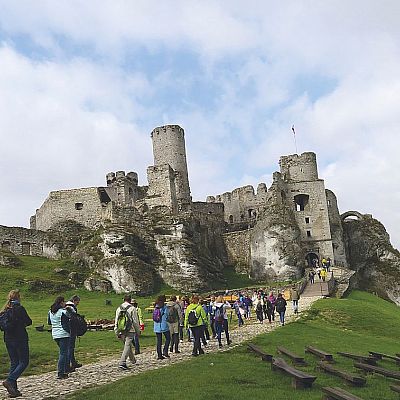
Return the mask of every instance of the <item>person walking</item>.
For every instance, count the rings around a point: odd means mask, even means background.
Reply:
[[[68,372],[74,372],[76,368],[82,367],[82,364],[78,363],[75,357],[75,348],[77,335],[76,328],[71,322],[70,327],[70,335],[68,349],[68,362],[67,360],[68,367]],[[78,295],[74,295],[70,300],[66,302],[67,315],[70,319],[73,318],[73,315],[78,313],[77,307],[80,302],[80,298]]]
[[[326,269],[322,269],[320,273],[320,275],[322,279],[323,283],[324,282],[326,281],[327,273]]]
[[[245,313],[244,307],[242,302],[238,299],[234,302],[233,308],[234,307],[238,320],[238,326],[240,327],[245,324],[244,323],[243,316]]]
[[[114,330],[117,335],[117,337],[123,341],[124,345],[119,364],[119,368],[124,371],[131,369],[127,365],[127,359],[129,358],[132,364],[136,364],[136,359],[133,352],[132,345],[136,334],[140,336],[140,327],[136,308],[132,305],[132,298],[130,294],[126,294],[123,299],[123,303],[116,309],[115,318]]]
[[[134,308],[135,308],[137,313],[140,331],[143,332],[144,330],[144,324],[143,320],[142,311],[137,302],[135,299],[132,299],[132,304]],[[135,354],[136,355],[140,354],[140,343],[139,338],[140,340],[140,335],[135,332],[134,338]]]
[[[268,299],[271,303],[272,310],[272,314],[271,316],[273,321],[275,321],[275,317],[276,301],[277,299],[274,294],[273,291],[270,291],[268,298]]]
[[[210,325],[213,337],[215,339],[217,336],[215,328],[215,320],[214,309],[215,297],[213,294],[210,299],[209,305],[209,309]]]
[[[2,383],[9,393],[9,397],[13,398],[23,396],[18,389],[17,381],[29,364],[29,341],[26,327],[32,324],[32,321],[25,309],[21,304],[21,299],[19,290],[11,290],[8,295],[7,300],[1,312],[7,320],[7,327],[4,327],[4,341],[10,360],[10,367],[7,379]]]
[[[192,356],[197,356],[205,353],[201,346],[201,338],[203,330],[203,325],[208,324],[207,318],[204,310],[200,303],[199,297],[195,295],[191,299],[191,301],[186,310],[184,323],[186,328],[191,330],[194,338]]]
[[[258,295],[256,299],[253,303],[255,312],[256,312],[256,317],[258,321],[262,324],[264,319],[264,313],[263,315],[264,305],[264,300],[263,300],[261,295]]]
[[[296,285],[293,285],[290,291],[290,295],[293,305],[293,309],[295,314],[298,314],[298,304],[300,297],[300,295]]]
[[[314,284],[315,280],[315,273],[314,269],[311,269],[308,274],[308,276],[310,284]]]
[[[244,299],[243,302],[245,309],[245,317],[246,319],[250,319],[251,317],[251,313],[252,301],[249,295],[247,294]]]
[[[179,348],[179,327],[182,321],[182,314],[181,309],[177,301],[177,296],[171,296],[170,301],[168,301],[166,305],[167,307],[167,321],[171,338],[170,348],[170,352],[180,353]]]
[[[226,339],[228,345],[232,344],[231,343],[229,336],[228,322],[227,309],[231,308],[230,302],[224,302],[222,294],[217,297],[213,307],[214,311],[215,325],[219,347],[222,348],[222,339],[221,341],[222,333],[224,330]]]
[[[167,320],[168,314],[167,306],[165,305],[166,299],[166,295],[161,295],[157,298],[154,312],[153,310],[154,332],[156,333],[157,341],[157,346],[156,344],[157,352],[157,359],[162,360],[166,358],[170,358],[168,353],[169,347],[171,341],[171,337],[169,328]],[[165,344],[162,350],[162,338],[164,334],[165,340]]]
[[[287,303],[282,294],[283,293],[278,293],[278,296],[276,300],[275,306],[276,310],[279,314],[280,318],[280,322],[283,327],[285,322],[285,317],[286,307]]]
[[[65,298],[62,296],[58,296],[52,304],[48,313],[48,322],[52,327],[52,337],[59,348],[59,354],[57,370],[57,379],[63,379],[68,378],[69,365],[68,364],[69,358],[70,326],[70,322],[67,314]]]

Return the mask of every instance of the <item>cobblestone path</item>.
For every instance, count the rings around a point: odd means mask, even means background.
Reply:
[[[74,373],[70,374],[70,378],[63,380],[56,380],[56,372],[52,372],[28,377],[23,377],[18,380],[18,386],[23,395],[20,399],[38,400],[41,399],[62,399],[68,394],[86,388],[98,386],[110,383],[130,375],[136,375],[146,371],[161,368],[191,359],[191,355],[192,343],[185,342],[180,344],[180,354],[171,354],[171,358],[160,361],[156,360],[155,347],[144,349],[141,354],[136,356],[138,362],[128,371],[122,371],[118,369],[119,359],[119,354],[112,358],[86,365],[80,368]],[[220,351],[227,351],[247,340],[249,340],[260,334],[272,331],[280,326],[279,322],[266,323],[262,324],[257,323],[253,321],[247,322],[241,328],[232,330],[230,333],[232,343],[229,347],[225,345],[222,349],[218,348],[216,340],[211,340],[205,348],[205,353],[210,353]],[[316,296],[314,297],[302,297],[299,303],[300,311],[308,309],[312,303],[320,297]],[[287,323],[294,321],[296,317],[293,313],[291,305],[289,301],[285,318]],[[0,389],[0,399],[7,399],[8,395],[2,386]]]

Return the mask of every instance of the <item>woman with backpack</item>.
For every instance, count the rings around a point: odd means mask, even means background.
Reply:
[[[201,304],[198,296],[194,295],[191,300],[191,301],[186,310],[185,317],[185,328],[190,329],[194,337],[194,341],[192,353],[192,356],[197,356],[205,353],[201,346],[201,338],[203,331],[203,326],[208,324],[207,317],[205,312]]]
[[[66,304],[64,297],[59,296],[51,306],[48,315],[48,322],[52,327],[52,336],[59,348],[58,371],[57,379],[63,379],[68,378],[69,366],[68,367],[69,354],[70,328],[69,319],[65,308]]]
[[[171,341],[171,337],[167,319],[168,313],[167,306],[165,305],[166,299],[166,295],[160,295],[156,301],[155,308],[153,312],[154,330],[156,334],[157,340],[157,359],[162,360],[166,358],[170,358],[168,353],[169,347]],[[165,344],[162,350],[162,338],[163,334],[165,338]]]
[[[278,296],[276,300],[275,307],[277,312],[279,313],[281,325],[284,326],[285,318],[286,307],[287,303],[282,294],[283,293],[278,293]]]
[[[274,295],[273,291],[272,290],[269,294],[268,299],[271,303],[272,308],[272,312],[271,316],[273,321],[275,320],[275,307],[276,299],[277,299]]]
[[[231,308],[230,302],[224,302],[222,294],[216,298],[216,300],[213,307],[214,315],[215,327],[219,344],[219,348],[222,348],[222,344],[221,335],[223,330],[226,336],[227,344],[230,345],[231,343],[229,336],[228,323],[227,309]]]
[[[4,340],[10,360],[10,367],[7,379],[3,381],[3,385],[7,390],[11,398],[23,396],[17,387],[17,380],[29,364],[29,353],[28,336],[26,331],[26,327],[32,324],[32,320],[28,315],[25,309],[21,304],[20,294],[19,290],[11,290],[8,295],[7,301],[0,313],[5,320],[2,324],[2,331],[4,327]]]

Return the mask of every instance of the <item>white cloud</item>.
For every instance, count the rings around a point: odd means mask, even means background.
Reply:
[[[171,2],[125,1],[43,1],[2,2],[0,6],[0,27],[5,43],[0,50],[0,164],[3,175],[2,191],[6,193],[0,206],[0,223],[22,224],[49,190],[68,186],[101,185],[107,169],[137,169],[143,184],[146,166],[151,164],[151,144],[148,132],[155,126],[167,122],[181,123],[185,129],[192,190],[196,199],[204,199],[206,194],[216,194],[244,184],[262,181],[278,168],[279,155],[295,152],[290,126],[295,123],[299,150],[317,151],[321,177],[326,178],[326,185],[337,193],[341,210],[354,209],[371,213],[383,221],[398,247],[400,243],[398,201],[400,196],[397,184],[400,178],[398,125],[400,46],[399,1],[354,1],[345,4],[338,1],[301,1],[286,3],[252,1],[248,2],[176,1]],[[170,65],[163,66],[162,52],[174,57],[195,56],[196,71],[182,73]],[[156,73],[149,67],[138,71],[127,65],[128,56],[139,59],[142,49],[159,61]],[[211,86],[217,87],[212,107],[198,102],[199,93],[192,91],[194,81],[200,81],[205,91]],[[161,106],[157,100],[164,88],[184,87],[185,97],[179,101],[172,96]],[[19,208],[10,214],[10,203]]]

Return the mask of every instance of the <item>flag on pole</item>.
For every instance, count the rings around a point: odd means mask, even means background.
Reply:
[[[292,128],[291,128],[293,132],[294,136],[296,134],[294,125],[292,125]]]

